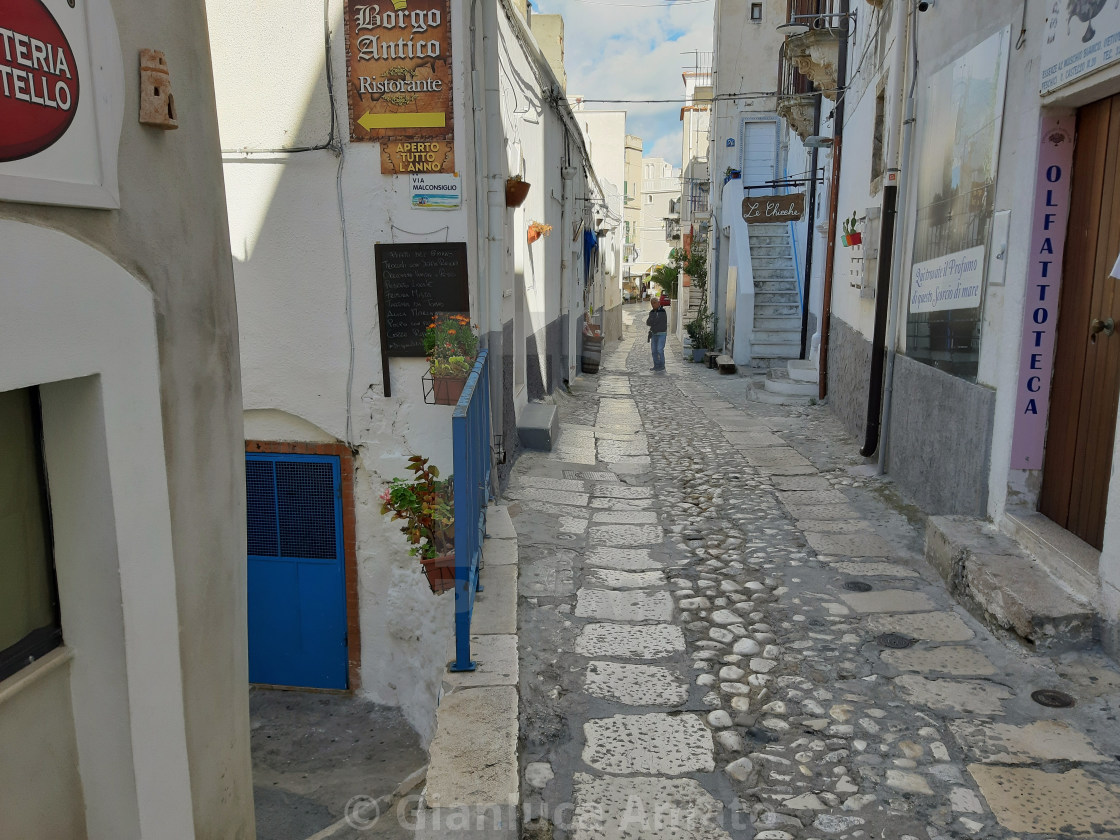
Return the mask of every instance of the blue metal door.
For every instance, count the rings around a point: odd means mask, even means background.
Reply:
[[[347,627],[341,495],[340,463],[337,456],[250,453],[247,458],[249,676],[252,683],[310,688],[347,689]]]

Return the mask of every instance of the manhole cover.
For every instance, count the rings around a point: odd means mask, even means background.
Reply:
[[[1049,689],[1036,690],[1031,694],[1031,698],[1037,703],[1044,706],[1052,708],[1068,708],[1075,705],[1075,701],[1073,697],[1061,691]]]
[[[874,588],[869,584],[862,581],[848,581],[843,584],[844,589],[854,592],[860,592],[862,593],[871,591]]]
[[[918,640],[901,634],[891,633],[886,633],[877,637],[878,644],[885,648],[894,649],[906,649],[915,644]]]

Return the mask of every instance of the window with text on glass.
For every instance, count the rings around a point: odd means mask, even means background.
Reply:
[[[60,618],[54,572],[52,537],[41,440],[41,423],[37,388],[0,392],[0,680],[7,678],[61,644]]]

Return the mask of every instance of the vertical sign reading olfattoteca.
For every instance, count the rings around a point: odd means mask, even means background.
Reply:
[[[1024,312],[1020,369],[1016,395],[1016,415],[1012,448],[1011,469],[1042,469],[1055,347],[1059,296],[1069,210],[1074,140],[1075,116],[1059,117],[1044,117],[1041,126],[1041,141],[1033,217],[1029,271]]]
[[[380,143],[383,174],[450,173],[455,172],[452,82],[452,51],[449,0],[384,0],[372,3],[346,0],[348,95],[351,141]]]

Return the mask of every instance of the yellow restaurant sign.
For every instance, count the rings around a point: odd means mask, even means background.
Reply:
[[[357,142],[380,142],[383,174],[454,173],[452,72],[449,0],[384,0],[375,4],[346,0],[347,80],[351,140]]]

